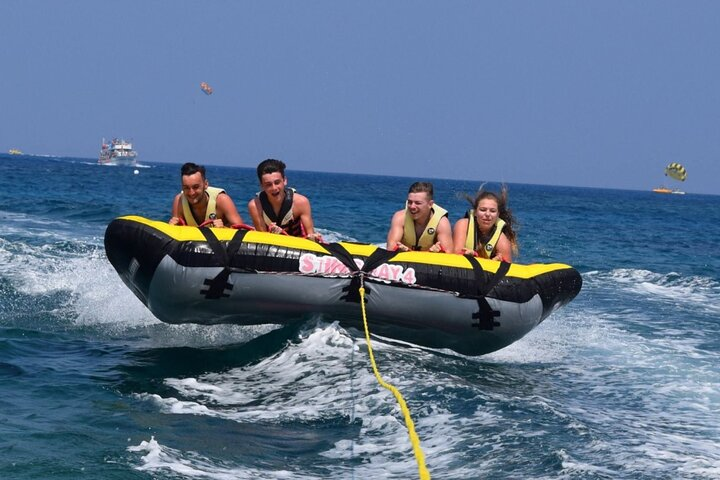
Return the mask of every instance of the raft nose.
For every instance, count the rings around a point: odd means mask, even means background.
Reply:
[[[110,223],[106,229],[104,241],[106,256],[126,286],[147,306],[148,300],[149,286],[158,265],[166,253],[166,248],[171,240],[156,230],[144,228],[141,223],[123,218],[117,218]]]
[[[564,270],[560,270],[547,273],[536,279],[539,285],[538,289],[543,303],[543,315],[541,321],[557,310],[571,301],[578,295],[582,288],[583,282],[581,275],[576,269],[570,267]]]

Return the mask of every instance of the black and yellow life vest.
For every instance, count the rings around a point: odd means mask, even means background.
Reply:
[[[294,217],[292,206],[295,189],[289,187],[285,187],[285,197],[278,214],[275,213],[266,193],[263,191],[258,194],[258,198],[262,207],[263,218],[268,227],[271,223],[275,223],[291,236],[300,237],[304,237],[304,231],[300,219]]]
[[[488,240],[483,243],[483,237],[477,225],[474,210],[470,209],[467,213],[468,223],[467,234],[465,244],[465,249],[477,251],[480,256],[487,258],[492,258],[496,246],[506,222],[500,218],[497,219],[489,235],[484,237]]]
[[[427,251],[430,247],[436,243],[436,236],[438,224],[442,218],[448,214],[447,210],[434,203],[431,208],[432,214],[420,238],[416,238],[415,224],[407,208],[405,210],[405,221],[403,235],[401,242],[413,250]]]
[[[220,193],[225,193],[225,189],[208,186],[205,191],[208,196],[208,203],[206,209],[204,221],[210,220],[210,215],[215,214],[216,216],[216,202],[217,198]],[[183,193],[181,197],[183,212],[186,224],[189,226],[198,226],[187,199]]]

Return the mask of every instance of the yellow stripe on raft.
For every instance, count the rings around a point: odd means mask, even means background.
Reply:
[[[405,262],[409,262],[468,269],[472,269],[472,267],[466,258],[462,255],[442,253],[422,252],[405,252],[397,255],[390,261]],[[568,265],[558,263],[550,264],[533,264],[527,265],[512,263],[508,272],[507,276],[526,279],[530,278],[553,271],[573,268]],[[497,271],[501,264],[500,262],[479,257],[474,259],[478,261],[484,270],[493,273]]]
[[[259,243],[288,248],[294,248],[331,255],[321,244],[302,238],[257,231],[248,231],[243,240],[249,243]],[[444,253],[422,252],[400,252],[388,263],[403,262],[417,263],[467,269],[473,268],[464,256]],[[138,216],[131,215],[121,217],[122,220],[131,221],[146,225],[163,233],[179,242],[190,241],[204,242],[206,239],[197,227],[171,225],[165,222],[152,220]],[[525,265],[512,263],[506,276],[524,279],[532,278],[549,272],[572,268],[568,265],[558,263],[548,264],[535,264]],[[369,257],[378,247],[374,245],[338,242],[352,255]],[[230,241],[238,231],[231,228],[217,228],[212,231],[219,241]],[[485,271],[495,273],[500,266],[500,262],[480,258],[476,258]]]
[[[251,231],[247,232],[244,241],[250,243],[260,243],[282,247],[295,248],[307,250],[325,254],[328,254],[327,250],[320,245],[310,240],[302,238],[265,232]],[[121,217],[122,220],[128,220],[143,224],[155,229],[180,242],[191,241],[203,242],[207,240],[198,227],[194,227],[173,225],[160,221],[149,220],[143,217],[130,215]],[[231,241],[238,230],[231,228],[213,228],[212,232],[219,241]],[[372,247],[371,252],[377,247]]]

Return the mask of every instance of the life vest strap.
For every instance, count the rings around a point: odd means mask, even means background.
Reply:
[[[286,186],[284,190],[285,197],[280,207],[278,214],[275,213],[268,197],[264,191],[258,193],[258,199],[262,208],[263,218],[266,223],[272,222],[285,231],[285,233],[291,236],[306,236],[301,224],[299,229],[298,227],[299,219],[295,219],[293,215],[293,202],[295,189]]]

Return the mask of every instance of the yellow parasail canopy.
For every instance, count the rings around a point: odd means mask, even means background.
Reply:
[[[665,170],[665,175],[671,177],[680,181],[685,181],[687,174],[686,170],[681,164],[677,163],[670,163]]]

